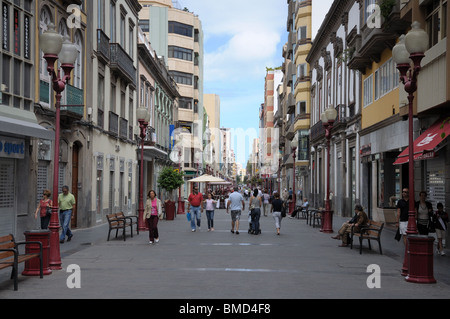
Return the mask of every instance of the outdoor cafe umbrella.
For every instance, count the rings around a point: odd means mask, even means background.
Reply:
[[[189,180],[190,183],[203,183],[201,182],[210,183],[219,183],[226,182],[226,181],[220,178],[206,174],[202,175],[202,176]]]
[[[206,174],[202,175],[202,176],[189,180],[189,183],[206,183],[206,189],[208,188],[208,184],[211,183],[211,184],[222,183],[227,183],[224,179],[210,175]]]

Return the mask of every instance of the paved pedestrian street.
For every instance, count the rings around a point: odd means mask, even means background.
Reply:
[[[352,249],[338,247],[339,242],[309,225],[302,219],[283,218],[280,237],[276,235],[274,221],[271,216],[261,218],[262,234],[257,236],[248,234],[247,212],[241,217],[240,235],[230,233],[230,216],[223,210],[215,210],[215,231],[207,232],[206,215],[202,214],[201,231],[192,232],[184,214],[179,216],[173,221],[159,221],[160,242],[151,246],[148,242],[148,231],[122,241],[121,237],[107,241],[107,225],[84,230],[75,230],[72,241],[61,245],[62,269],[42,278],[19,276],[19,290],[14,292],[8,269],[0,272],[0,299],[50,298],[117,299],[177,299],[181,300],[204,299],[255,299],[259,300],[276,299],[338,299],[355,298],[362,299],[409,298],[447,298],[450,294],[450,281],[446,271],[450,262],[449,257],[434,256],[436,284],[424,285],[408,283],[401,275],[403,256],[403,243],[395,242],[393,230],[386,230],[382,239],[383,255],[379,255],[377,244],[372,245],[372,252],[365,246],[363,254],[359,254],[359,243]],[[378,280],[372,271],[368,272],[368,265],[379,265],[380,273]],[[333,227],[336,232],[344,219],[335,216]],[[69,265],[79,265],[79,278],[74,271],[67,272]],[[79,288],[68,288],[77,284],[81,284]]]

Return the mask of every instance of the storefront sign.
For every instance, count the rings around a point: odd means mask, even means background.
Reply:
[[[360,156],[362,157],[371,155],[371,144],[369,144],[367,145],[361,146],[360,151]]]
[[[25,156],[25,141],[22,139],[18,139],[6,137],[1,137],[0,135],[0,157],[4,158],[23,159]]]

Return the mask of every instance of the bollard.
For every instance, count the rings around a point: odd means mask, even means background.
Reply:
[[[31,241],[38,242],[42,242],[42,255],[43,271],[43,275],[50,275],[52,272],[49,266],[49,258],[50,236],[50,230],[34,230],[30,231],[24,232],[25,237],[27,242]],[[25,268],[21,275],[28,276],[40,276],[40,267],[39,258],[34,258],[25,262]],[[25,246],[25,253],[39,253],[40,248],[38,244],[30,243]]]
[[[433,248],[434,238],[432,237],[420,235],[409,235],[408,238],[408,254],[409,256],[408,261],[409,265],[408,270],[408,274],[405,279],[405,280],[409,282],[416,283],[429,284],[436,283],[433,273]]]

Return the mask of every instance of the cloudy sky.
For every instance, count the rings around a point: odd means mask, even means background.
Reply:
[[[282,49],[287,40],[287,32],[286,27],[288,6],[286,0],[178,0],[178,5],[182,8],[187,7],[190,12],[194,12],[201,19],[204,35],[204,94],[219,94],[221,103],[221,126],[237,130],[241,129],[245,132],[258,132],[259,120],[258,112],[261,105],[264,101],[264,81],[266,73],[266,67],[277,67],[283,64]],[[313,0],[313,35],[315,35],[331,5],[334,0]],[[243,147],[235,145],[236,159],[240,163],[245,164],[251,151],[250,146]]]

